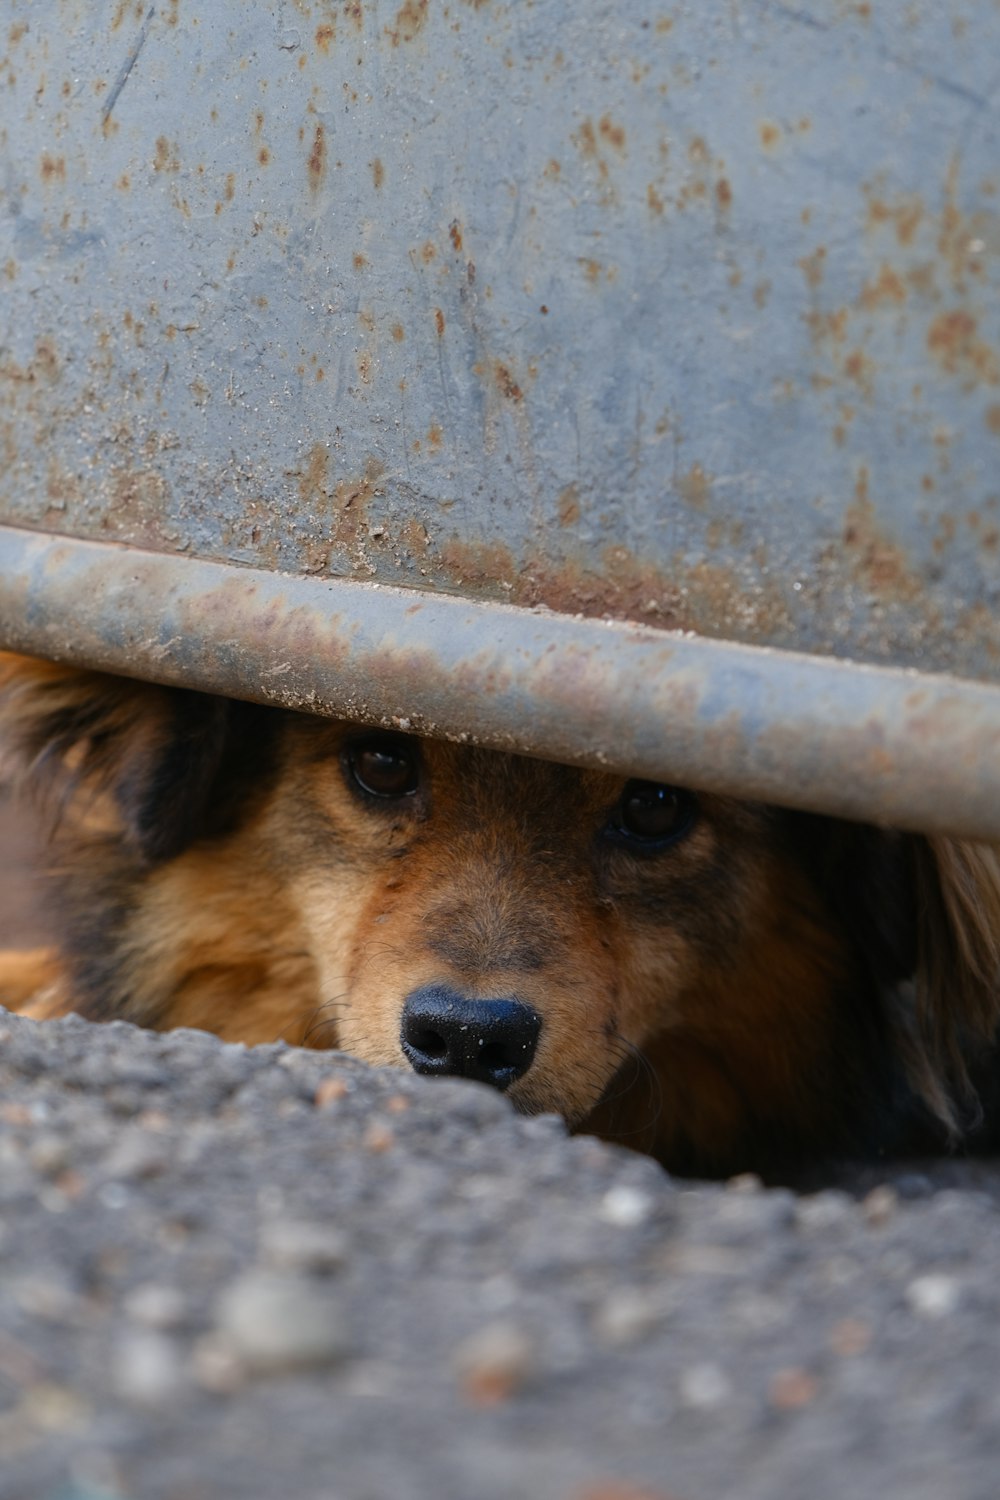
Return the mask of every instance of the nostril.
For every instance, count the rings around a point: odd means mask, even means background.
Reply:
[[[437,1032],[425,1029],[410,1032],[407,1039],[412,1047],[429,1058],[437,1059],[446,1057],[448,1048],[444,1038]]]
[[[401,1019],[400,1045],[412,1067],[419,1073],[457,1076],[477,1079],[503,1091],[526,1072],[532,1063],[541,1027],[541,1019],[531,1007],[516,999],[485,1000],[468,998],[445,986],[431,985],[416,990],[406,999]]]
[[[479,1048],[479,1061],[485,1068],[501,1068],[510,1067],[514,1060],[510,1049],[502,1043],[488,1043]]]

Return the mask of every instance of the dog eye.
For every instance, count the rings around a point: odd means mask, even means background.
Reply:
[[[626,785],[606,830],[614,841],[644,852],[653,852],[683,837],[692,827],[697,816],[698,804],[693,794],[683,789],[647,781],[631,780]]]
[[[419,754],[417,748],[402,739],[379,736],[356,742],[348,747],[345,758],[348,771],[357,785],[369,795],[381,798],[400,798],[415,793],[419,780]]]

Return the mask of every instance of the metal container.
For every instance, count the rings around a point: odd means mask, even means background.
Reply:
[[[0,639],[12,646],[115,670],[829,811],[987,837],[1000,835],[1000,10],[995,1],[679,0],[672,4],[553,0],[0,0]]]

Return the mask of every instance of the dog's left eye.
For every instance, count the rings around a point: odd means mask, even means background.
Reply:
[[[681,838],[692,828],[697,816],[698,805],[695,796],[686,790],[662,784],[632,779],[627,784],[607,826],[606,833],[614,841],[644,852],[654,852]]]
[[[381,798],[399,798],[410,795],[416,791],[419,781],[419,755],[417,749],[404,739],[387,736],[378,736],[356,742],[348,747],[345,758],[348,771],[358,786],[369,795]]]

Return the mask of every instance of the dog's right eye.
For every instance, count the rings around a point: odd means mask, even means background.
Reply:
[[[697,820],[698,804],[694,794],[686,790],[668,785],[634,779],[627,782],[621,797],[604,831],[607,839],[641,855],[655,854],[684,837],[692,828]]]
[[[345,756],[346,767],[353,780],[362,791],[373,797],[395,799],[409,796],[416,792],[419,782],[419,753],[416,746],[402,737],[386,736],[375,736],[352,743],[347,749]]]

